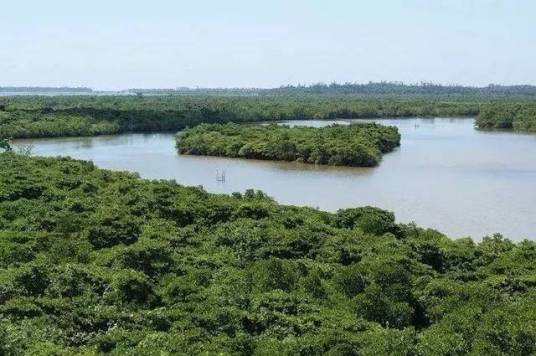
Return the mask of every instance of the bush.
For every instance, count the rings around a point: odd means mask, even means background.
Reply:
[[[94,214],[90,219],[90,225],[88,231],[88,237],[91,244],[97,248],[101,248],[110,247],[121,243],[127,245],[135,243],[141,233],[141,229],[138,225],[136,218],[118,210],[117,208],[112,210],[101,210]]]
[[[337,286],[343,293],[347,298],[352,298],[363,291],[367,287],[368,283],[364,275],[357,264],[356,264],[340,268],[338,272],[334,275],[334,281]]]
[[[363,207],[361,208],[344,209],[338,211],[335,219],[336,219],[337,226],[350,229],[357,228],[361,229],[363,232],[376,235],[381,235],[387,233],[392,233],[396,235],[399,232],[395,223],[395,218],[393,213],[380,209],[372,207]]]
[[[297,279],[297,275],[295,269],[295,264],[289,261],[273,258],[272,259],[259,261],[253,264],[251,268],[252,272],[253,280],[257,288],[261,291],[269,291],[277,289],[288,291],[294,289]]]
[[[112,290],[107,297],[125,304],[130,304],[141,307],[149,307],[157,305],[159,302],[159,298],[154,292],[152,283],[148,280],[144,274],[134,271],[124,270],[118,273],[114,273],[113,279],[111,285]]]
[[[42,295],[48,286],[50,282],[49,278],[47,273],[42,266],[33,265],[29,265],[21,269],[15,274],[14,279],[14,286],[21,288],[28,294],[32,296],[38,296]]]

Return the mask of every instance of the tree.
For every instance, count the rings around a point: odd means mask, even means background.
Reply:
[[[6,152],[8,152],[12,151],[11,143],[11,140],[6,138],[1,138],[0,136],[0,149],[2,149]]]

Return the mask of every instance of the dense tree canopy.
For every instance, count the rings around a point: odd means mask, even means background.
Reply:
[[[518,85],[508,86],[491,84],[484,87],[476,87],[457,85],[445,85],[430,83],[407,84],[400,82],[370,82],[365,84],[353,83],[329,83],[331,84],[320,83],[307,86],[283,86],[279,88],[260,90],[259,94],[282,95],[367,95],[373,96],[382,95],[427,96],[433,95],[438,96],[469,96],[482,98],[491,97],[506,97],[510,98],[515,97],[536,97],[536,86],[528,85]]]
[[[238,97],[204,96],[151,96],[143,97],[121,96],[58,96],[56,97],[16,97],[0,98],[0,135],[14,138],[66,136],[88,136],[126,132],[169,131],[176,131],[202,123],[249,122],[286,120],[389,117],[432,116],[476,116],[483,101],[475,99],[456,99],[427,97],[421,98],[404,97],[362,98],[339,96],[315,96],[297,97],[275,96],[242,96]]]
[[[526,241],[515,244],[497,235],[476,243],[469,239],[452,240],[435,231],[396,223],[393,214],[371,207],[342,210],[334,213],[277,204],[260,192],[249,191],[231,196],[210,194],[200,188],[184,187],[170,181],[145,181],[132,174],[96,169],[92,163],[60,158],[32,158],[5,152],[0,155],[0,335],[0,354],[121,354],[354,355],[528,355],[536,353],[536,243]]]
[[[478,116],[475,124],[480,128],[485,129],[512,129],[520,131],[527,131],[536,132],[536,103],[532,102],[526,103],[506,103],[490,105],[483,107]]]
[[[248,125],[226,124],[202,124],[180,133],[177,137],[177,146],[179,153],[185,154],[236,157],[269,160],[298,161],[309,163],[354,166],[374,166],[378,164],[383,154],[391,151],[400,144],[400,135],[396,127],[388,127],[377,124],[334,125],[320,128],[306,127],[291,127],[284,125]]]

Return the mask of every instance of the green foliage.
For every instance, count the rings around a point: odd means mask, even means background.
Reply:
[[[279,125],[270,125],[262,126],[258,125],[216,124],[202,124],[177,135],[177,146],[179,153],[186,154],[236,157],[256,159],[294,161],[321,164],[356,166],[373,166],[378,164],[383,153],[390,152],[400,144],[400,136],[396,127],[387,127],[373,123],[369,124],[335,125],[322,128],[302,127],[291,127]]]
[[[525,131],[536,132],[536,104],[532,101],[527,102],[499,103],[483,107],[477,118],[476,125],[482,129],[512,129],[520,131]]]
[[[358,228],[367,233],[378,235],[389,233],[401,233],[395,223],[395,218],[394,214],[374,207],[361,207],[359,208],[355,208],[339,210],[336,215],[336,219],[338,227],[354,229],[352,228]]]
[[[444,85],[426,82],[407,84],[400,82],[383,82],[371,82],[363,84],[350,82],[342,83],[318,83],[310,85],[290,85],[267,89],[251,88],[194,88],[158,89],[130,89],[128,93],[159,95],[247,95],[270,96],[274,95],[287,96],[305,96],[314,95],[339,96],[343,95],[366,96],[398,95],[413,96],[443,96],[447,97],[466,96],[472,96],[481,98],[492,97],[536,97],[536,87],[529,85],[499,85],[491,84],[485,87],[472,87],[457,85]],[[17,92],[17,91],[28,92],[37,91],[56,93],[63,91],[81,92],[85,90],[91,94],[91,89],[83,88],[26,88],[9,87],[0,89],[0,91]]]
[[[124,304],[132,304],[136,306],[144,307],[153,306],[158,304],[158,296],[154,293],[152,284],[144,273],[124,269],[115,273],[114,274],[111,284],[110,283],[111,289],[106,297],[106,298],[115,303]]]
[[[0,135],[0,149],[7,152],[13,151],[12,150],[11,144],[9,139],[2,138]]]
[[[3,152],[0,156],[0,346],[0,355],[128,354],[337,355],[530,355],[536,353],[536,243],[527,241],[514,243],[497,234],[475,244],[471,239],[451,240],[438,232],[396,223],[392,213],[369,207],[342,210],[336,213],[279,205],[260,192],[249,191],[231,196],[209,194],[198,188],[183,187],[166,181],[144,181],[132,174],[99,170],[90,163],[60,158],[35,158]]]
[[[508,90],[504,93],[502,87],[490,88],[490,95],[481,95],[470,90],[462,96],[456,94],[458,87],[443,87],[434,95],[434,86],[414,87],[401,85],[402,92],[398,93],[399,89],[384,91],[382,82],[367,89],[370,93],[360,96],[358,85],[356,95],[346,95],[356,90],[355,86],[339,85],[328,88],[329,95],[323,95],[324,87],[290,88],[276,89],[259,97],[254,95],[190,95],[168,96],[82,96],[12,97],[0,105],[0,139],[0,148],[8,148],[6,138],[56,137],[61,136],[89,136],[127,132],[177,131],[203,123],[240,123],[270,121],[315,119],[315,120],[369,118],[412,117],[443,117],[478,116],[476,124],[480,128],[502,128],[529,131],[536,131],[536,105],[530,95],[508,96]],[[291,147],[285,142],[281,142],[281,150],[292,153]],[[247,154],[252,147],[245,146],[242,153]],[[421,89],[430,93],[423,95],[418,93]],[[295,95],[293,91],[305,93]],[[411,95],[413,89],[418,91]]]
[[[263,95],[262,100],[257,96],[215,96],[211,95],[191,96],[96,96],[12,97],[5,103],[0,111],[0,137],[20,138],[66,136],[88,136],[126,132],[169,131],[177,131],[203,123],[220,123],[233,122],[238,123],[281,120],[375,118],[420,116],[424,117],[445,116],[475,116],[484,102],[481,98],[462,99],[458,98],[425,96],[421,97],[374,96],[360,97],[339,95],[335,96],[281,96],[276,91],[273,95]]]
[[[251,267],[252,273],[252,279],[259,291],[270,291],[276,289],[287,291],[290,291],[294,289],[297,278],[295,268],[296,268],[295,264],[290,261],[278,259],[270,259],[266,260],[257,261],[254,266]]]
[[[89,218],[91,224],[88,230],[88,238],[91,244],[97,248],[111,247],[120,243],[127,244],[132,244],[137,240],[141,232],[135,218],[126,214],[118,208],[108,209],[99,210]]]
[[[24,267],[20,268],[15,272],[14,279],[14,284],[16,288],[20,288],[22,290],[26,293],[33,296],[39,296],[43,294],[49,284],[49,280],[46,271],[38,266],[32,265],[25,265]]]
[[[368,283],[360,268],[359,264],[354,264],[339,269],[338,273],[332,278],[335,284],[348,298],[352,298],[362,292],[366,287]]]

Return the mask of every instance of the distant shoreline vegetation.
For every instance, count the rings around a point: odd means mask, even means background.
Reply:
[[[356,83],[352,82],[340,83],[316,83],[308,85],[286,85],[274,88],[237,87],[221,88],[199,87],[194,88],[188,87],[164,88],[132,88],[107,92],[135,95],[205,95],[228,96],[289,96],[312,95],[339,95],[362,96],[392,95],[415,96],[466,96],[489,97],[510,97],[521,96],[536,97],[536,86],[530,85],[504,85],[490,84],[486,86],[466,86],[454,84],[446,85],[431,82],[409,83],[384,81],[380,82]],[[106,91],[95,90],[85,87],[12,87],[0,87],[0,92],[21,93],[59,93],[57,94],[78,92],[83,93],[105,93]]]
[[[344,125],[333,125],[321,128],[305,127],[293,127],[272,124],[264,126],[258,125],[240,125],[229,123],[227,124],[203,124],[187,130],[177,136],[177,148],[179,153],[193,155],[219,156],[252,159],[287,161],[295,161],[308,163],[343,166],[356,166],[367,167],[379,165],[383,153],[390,152],[400,145],[400,135],[397,128],[371,123]]]
[[[0,87],[0,93],[50,93],[74,93],[76,92],[81,93],[91,93],[94,91],[90,88],[86,87],[17,87],[14,86],[10,87]]]
[[[536,103],[531,102],[523,104],[516,103],[504,104],[495,104],[484,107],[479,114],[476,121],[476,126],[481,129],[503,129],[532,132],[536,132]]]
[[[339,95],[268,95],[264,96],[246,95],[135,95],[71,94],[61,95],[0,96],[0,137],[23,138],[91,136],[132,132],[150,132],[177,131],[203,123],[252,122],[292,120],[317,120],[418,117],[478,117],[477,126],[481,128],[501,127],[510,129],[534,131],[536,100],[529,97],[487,98],[476,96],[441,96],[387,95],[365,96]]]
[[[340,96],[310,96],[306,97],[272,96],[259,97],[251,96],[110,96],[81,95],[79,96],[32,96],[0,97],[0,137],[25,138],[83,136],[90,136],[136,132],[177,131],[203,123],[250,122],[292,120],[321,120],[398,117],[433,117],[442,116],[449,117],[476,116],[484,102],[474,99],[402,98],[360,98]]]

